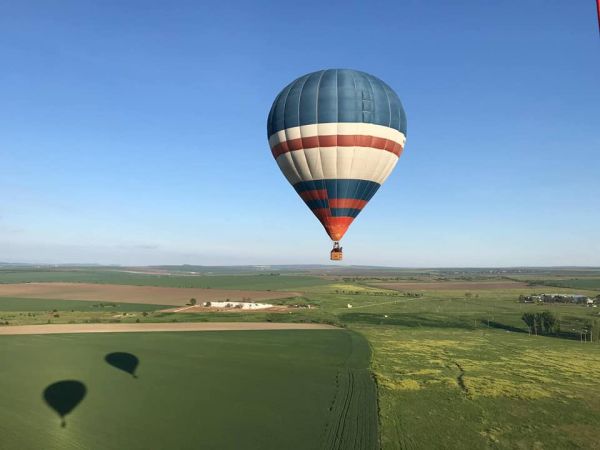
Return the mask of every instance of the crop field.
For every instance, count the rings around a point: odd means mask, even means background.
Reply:
[[[244,299],[248,301],[269,300],[294,296],[299,294],[294,292],[218,289],[184,288],[176,288],[145,286],[136,286],[101,284],[85,283],[71,283],[56,282],[52,283],[30,283],[0,284],[0,297],[44,298],[51,299],[80,300],[96,302],[103,301],[126,303],[138,303],[179,306],[185,305],[191,298],[195,298],[198,302],[207,301],[240,301]]]
[[[565,287],[568,288],[579,289],[600,290],[600,278],[591,278],[582,278],[560,279],[553,280],[553,279],[538,280],[537,282],[544,285],[549,286]]]
[[[335,373],[333,384],[337,389],[328,406],[333,417],[317,440],[327,448],[352,448],[353,443],[362,443],[364,448],[405,449],[469,448],[544,449],[598,448],[600,415],[600,338],[600,309],[571,304],[525,304],[518,301],[519,296],[547,291],[586,295],[594,298],[599,294],[592,284],[582,287],[530,285],[526,275],[516,275],[515,280],[473,273],[452,275],[426,272],[375,278],[354,273],[342,276],[329,273],[313,283],[315,276],[289,275],[300,280],[299,297],[283,301],[304,305],[283,313],[264,312],[231,314],[225,313],[172,313],[147,309],[128,310],[117,314],[109,307],[78,311],[79,305],[52,318],[52,323],[65,323],[249,321],[325,323],[335,324],[365,337],[371,352],[357,367],[350,357]],[[522,314],[549,311],[556,317],[560,330],[544,335],[530,336]],[[373,417],[360,419],[355,428],[347,429],[344,418],[370,408],[376,390],[371,378],[376,380],[379,415],[379,428]],[[13,314],[8,326],[29,323],[45,323],[45,312],[34,318],[23,312],[9,311],[14,302],[4,308],[0,299],[1,315]],[[554,273],[535,273],[536,280],[567,281],[575,277]],[[297,340],[293,351],[281,344],[281,352],[309,351],[303,340]],[[582,328],[591,324],[594,342],[583,342]],[[285,413],[286,427],[303,420]],[[234,286],[247,275],[230,277]],[[274,285],[263,289],[275,289],[278,276],[271,276]],[[350,389],[360,393],[347,398]],[[64,300],[66,306],[80,302]]]
[[[288,290],[328,283],[319,277],[309,276],[271,274],[230,276],[222,275],[202,275],[198,276],[186,275],[159,275],[135,273],[113,270],[36,270],[26,269],[8,270],[0,270],[0,283],[60,282],[75,283],[91,283],[186,288],[249,290]]]
[[[259,449],[358,448],[370,449],[377,447],[377,416],[375,387],[368,371],[370,349],[362,336],[343,330],[312,330],[308,331],[260,331],[106,334],[73,334],[34,336],[0,336],[0,361],[10,361],[0,372],[0,449],[44,448],[93,448],[116,449],[179,448]],[[65,427],[61,426],[60,412],[66,412]]]

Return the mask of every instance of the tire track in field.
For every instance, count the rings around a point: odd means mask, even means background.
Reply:
[[[350,370],[344,370],[337,373],[337,390],[332,407],[330,409],[335,418],[337,418],[329,428],[329,431],[324,444],[324,449],[331,450],[337,450],[342,448],[343,432],[353,392],[352,379],[352,375]]]
[[[330,408],[332,418],[326,429],[324,442],[322,448],[326,450],[334,450],[357,449],[371,450],[378,447],[376,393],[374,382],[368,370],[364,369],[346,369],[338,372],[336,379],[337,392]]]

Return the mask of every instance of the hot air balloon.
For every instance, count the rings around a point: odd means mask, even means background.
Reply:
[[[395,166],[404,147],[406,132],[406,115],[397,94],[383,81],[367,73],[346,69],[329,69],[306,74],[286,86],[278,95],[272,105],[267,122],[268,139],[272,153],[285,177],[322,224],[334,244],[330,255],[332,260],[342,260],[342,250],[339,243],[350,225],[388,177]]]

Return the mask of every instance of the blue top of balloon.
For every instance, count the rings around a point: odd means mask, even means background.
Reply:
[[[268,136],[288,128],[321,123],[358,122],[370,123],[389,127],[400,131],[406,136],[407,121],[405,112],[397,95],[388,85],[378,78],[364,72],[348,69],[326,69],[304,75],[291,83],[282,90],[273,103],[268,118],[267,126]]]

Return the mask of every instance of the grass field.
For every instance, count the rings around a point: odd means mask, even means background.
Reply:
[[[370,369],[378,384],[379,418],[379,440],[383,449],[499,448],[545,449],[600,448],[600,383],[600,343],[580,343],[580,332],[585,323],[600,320],[599,309],[567,304],[520,304],[517,297],[547,290],[543,285],[527,285],[527,275],[516,275],[514,283],[504,275],[495,276],[473,273],[452,275],[427,272],[388,277],[335,276],[330,273],[312,285],[313,277],[306,277],[301,298],[292,301],[315,306],[282,313],[231,314],[227,313],[174,314],[155,311],[129,312],[117,320],[124,322],[218,321],[326,322],[338,324],[367,338],[372,353]],[[562,331],[556,336],[530,336],[521,316],[526,312],[547,311],[555,313]],[[76,310],[60,313],[57,322],[114,321],[114,313]],[[360,411],[366,403],[359,396],[341,404],[339,395],[331,406],[333,415],[339,418],[354,410]],[[368,372],[363,368],[363,378],[357,378],[356,372],[337,371],[337,386],[368,384]],[[336,438],[330,426],[319,442],[327,442],[326,448],[349,448],[356,437]],[[575,293],[596,297],[595,285],[585,283],[584,287],[552,286],[552,292]],[[538,269],[534,279],[570,283],[575,277],[559,272],[543,273]],[[21,314],[15,323],[41,323],[22,313],[5,311],[1,314]],[[386,289],[382,284],[392,284],[393,289]],[[303,346],[301,339],[293,345]],[[356,436],[372,433],[366,430]],[[235,286],[238,277],[231,277]]]
[[[452,328],[445,330],[415,327],[408,328],[357,324],[354,328],[364,334],[372,344],[374,351],[373,369],[378,378],[383,448],[512,448],[533,449],[598,448],[600,412],[600,390],[597,375],[600,371],[600,346],[544,337],[532,338],[524,334],[495,331],[471,331]]]
[[[192,448],[237,449],[375,448],[377,444],[376,391],[368,371],[369,348],[365,340],[357,334],[341,330],[328,331],[210,332],[19,336],[0,337],[0,361],[11,361],[0,370],[0,420],[1,426],[0,449],[52,448],[101,448],[105,449]],[[66,428],[61,428],[59,415],[43,402],[42,393],[47,386],[61,380],[75,380],[84,384],[88,393],[76,408],[66,416]],[[138,358],[137,378],[106,363],[105,355],[115,352],[129,353]]]
[[[597,448],[600,441],[600,386],[597,375],[600,371],[600,344],[580,344],[578,332],[568,333],[573,327],[579,330],[584,321],[600,317],[597,309],[571,305],[527,305],[516,302],[519,294],[532,292],[532,288],[481,290],[479,286],[461,291],[455,290],[410,289],[411,294],[420,293],[418,297],[357,284],[348,284],[315,288],[304,296],[315,299],[341,323],[365,336],[373,349],[372,369],[378,382],[381,442],[384,449],[486,448],[529,449]],[[564,331],[562,337],[529,336],[521,317],[524,311],[550,310],[558,316]]]
[[[54,311],[61,312],[76,311],[80,312],[95,311],[102,309],[108,310],[112,312],[147,311],[151,311],[170,307],[167,305],[160,305],[137,303],[120,303],[100,301],[96,302],[87,301],[23,298],[0,297],[0,311],[20,311],[24,312],[35,311]]]
[[[165,305],[126,303],[118,303],[101,301],[95,302],[71,300],[59,300],[0,297],[0,326],[13,325],[60,323],[120,322],[125,319],[133,322],[139,317],[143,318],[151,314],[161,314],[154,311],[170,307]]]

